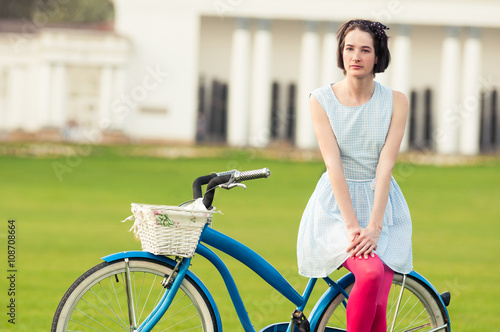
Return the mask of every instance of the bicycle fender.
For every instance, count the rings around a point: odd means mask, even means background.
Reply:
[[[446,320],[448,324],[449,328],[449,331],[451,331],[450,320],[447,308],[440,294],[435,288],[428,280],[418,273],[416,271],[412,270],[408,275],[416,279],[421,282],[431,290],[436,296],[439,300],[442,308],[444,311],[446,315]]]
[[[340,290],[334,286],[330,286],[323,294],[314,307],[309,315],[309,319],[311,331],[315,331],[316,327],[321,315],[328,305],[332,299],[340,293]],[[354,276],[352,273],[348,273],[336,282],[343,289],[354,281]]]
[[[115,253],[101,258],[108,263],[116,261],[122,260],[126,258],[145,258],[162,262],[167,264],[173,267],[176,265],[176,261],[172,259],[165,256],[150,254],[152,253],[141,251],[125,251],[123,252]],[[201,290],[209,301],[214,311],[218,329],[218,332],[222,332],[222,324],[220,314],[217,306],[211,294],[207,288],[199,278],[192,272],[188,269],[187,274],[195,283]]]

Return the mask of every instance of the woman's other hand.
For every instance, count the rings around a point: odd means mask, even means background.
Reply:
[[[347,231],[347,236],[350,244],[346,251],[350,253],[350,258],[354,259],[355,257],[367,259],[370,256],[374,257],[375,255],[374,251],[377,249],[377,244],[380,234],[380,230],[370,225],[366,228],[355,230],[356,229],[351,229]]]

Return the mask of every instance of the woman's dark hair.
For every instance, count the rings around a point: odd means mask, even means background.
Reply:
[[[340,69],[342,69],[345,76],[346,72],[343,60],[343,51],[345,44],[345,37],[350,32],[357,29],[369,33],[372,37],[376,58],[377,56],[377,61],[374,66],[373,70],[373,74],[384,72],[388,66],[390,61],[390,52],[388,48],[388,37],[385,32],[385,30],[390,29],[381,23],[367,20],[358,20],[350,20],[341,26],[337,33],[338,48],[337,49],[337,64]]]

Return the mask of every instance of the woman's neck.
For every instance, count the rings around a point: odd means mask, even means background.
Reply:
[[[347,76],[342,82],[341,87],[341,91],[337,91],[342,95],[343,103],[347,104],[347,106],[358,106],[367,103],[371,98],[374,92],[375,87],[375,83],[372,77],[360,79],[352,77]]]
[[[358,78],[347,76],[345,80],[345,91],[352,97],[356,97],[361,98],[372,95],[375,87],[374,81],[372,77]]]

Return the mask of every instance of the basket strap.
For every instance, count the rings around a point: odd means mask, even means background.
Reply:
[[[135,221],[135,217],[136,216],[132,215],[123,220],[120,222]]]

